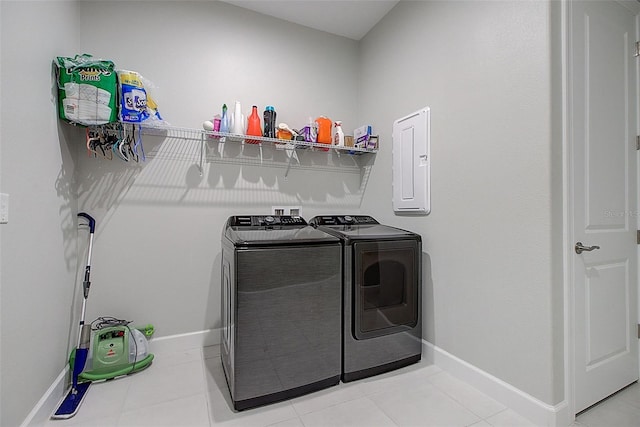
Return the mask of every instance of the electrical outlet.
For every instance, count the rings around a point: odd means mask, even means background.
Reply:
[[[9,194],[4,193],[0,193],[0,224],[7,224],[9,219]]]
[[[301,216],[301,206],[272,206],[272,214],[275,215],[300,216]]]
[[[298,207],[291,207],[289,210],[289,215],[296,217],[302,216],[301,215],[301,209]]]

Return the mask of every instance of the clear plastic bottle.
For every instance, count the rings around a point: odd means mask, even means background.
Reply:
[[[315,143],[317,140],[317,130],[315,121],[309,116],[308,124],[301,129],[300,133],[303,137],[305,142],[310,142]],[[307,148],[306,146],[302,146],[302,148]]]
[[[317,142],[317,124],[310,116],[309,118],[310,138],[309,142],[313,142],[313,143]]]
[[[229,133],[229,117],[227,113],[227,108],[226,104],[223,104],[222,109],[222,115],[220,121],[220,127],[219,131],[222,133]],[[226,137],[221,137],[219,142],[224,142],[226,141]]]

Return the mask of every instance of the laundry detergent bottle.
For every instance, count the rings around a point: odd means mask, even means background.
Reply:
[[[333,140],[331,131],[332,129],[332,120],[324,116],[319,116],[315,121],[317,125],[317,143],[326,144],[331,145]],[[323,151],[328,151],[328,149],[320,149]]]
[[[252,108],[252,111],[248,119],[248,123],[246,133],[246,135],[262,137],[262,130],[260,122],[260,115],[259,117],[257,106],[254,105]],[[252,139],[246,139],[246,143],[257,144],[261,141]]]

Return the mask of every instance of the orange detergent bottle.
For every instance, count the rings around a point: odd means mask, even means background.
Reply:
[[[246,132],[246,135],[262,137],[262,133],[263,135],[260,122],[260,118],[258,114],[257,106],[254,105],[252,108],[252,112],[248,119],[248,124]],[[261,141],[253,139],[246,139],[246,142],[252,144],[257,144]]]
[[[319,143],[331,145],[332,143],[332,120],[324,116],[319,116],[315,121],[317,125],[317,142]],[[320,149],[323,151],[328,151],[328,149]]]

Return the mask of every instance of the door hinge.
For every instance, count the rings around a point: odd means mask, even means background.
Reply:
[[[638,337],[640,340],[640,324],[638,324]]]
[[[635,57],[639,57],[640,55],[640,41],[636,41],[635,44]]]
[[[637,230],[637,244],[640,245],[640,230]]]
[[[637,136],[636,137],[636,150],[640,150],[640,135],[639,135]]]

